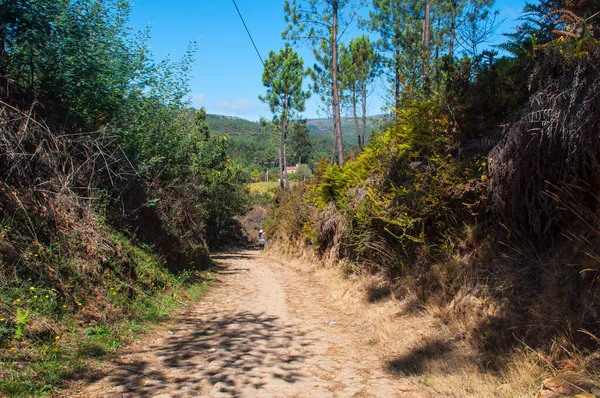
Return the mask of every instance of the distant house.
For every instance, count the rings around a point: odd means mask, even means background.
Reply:
[[[286,172],[289,174],[295,173],[297,170],[299,165],[295,165],[297,166],[287,166],[286,168]]]

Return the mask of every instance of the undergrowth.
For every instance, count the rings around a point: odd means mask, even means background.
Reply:
[[[12,275],[3,271],[3,293],[0,297],[0,393],[10,396],[35,396],[50,394],[66,379],[84,376],[90,368],[90,359],[99,359],[130,343],[150,327],[172,316],[181,307],[202,295],[211,280],[210,272],[189,270],[173,275],[164,265],[164,260],[150,247],[137,244],[119,232],[106,235],[105,247],[96,253],[102,261],[90,261],[49,254],[46,246],[37,242],[35,254],[27,253],[23,257],[38,259],[43,252],[45,264],[24,261]],[[5,235],[3,239],[4,244],[11,236]]]
[[[322,162],[311,181],[279,196],[265,223],[267,235],[280,245],[301,251],[310,250],[323,262],[339,262],[347,272],[367,274],[386,279],[390,293],[398,298],[415,296],[422,307],[438,308],[437,316],[478,349],[481,368],[491,372],[519,373],[515,360],[524,349],[544,363],[535,367],[537,374],[571,370],[599,375],[600,312],[598,243],[600,238],[599,143],[597,139],[599,114],[598,77],[599,41],[584,35],[574,40],[557,39],[536,48],[529,78],[514,70],[523,59],[488,60],[464,77],[457,62],[448,66],[444,89],[425,100],[405,98],[394,123],[379,133],[359,155],[341,167]],[[486,120],[475,116],[492,112],[494,104],[472,100],[491,93],[497,96],[499,111]],[[514,91],[507,83],[523,88],[528,82],[531,92]]]
[[[103,356],[132,341],[135,335],[171,315],[174,310],[202,294],[209,279],[209,245],[217,245],[231,217],[244,212],[248,199],[244,172],[227,157],[229,139],[210,135],[205,109],[190,111],[187,100],[195,46],[192,42],[180,61],[154,61],[146,44],[150,31],[135,32],[127,26],[130,9],[129,1],[3,1],[0,21],[0,191],[0,395],[32,396],[50,394],[64,379],[79,375],[88,368],[87,358]]]

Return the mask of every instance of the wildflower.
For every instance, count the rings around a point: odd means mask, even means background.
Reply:
[[[63,305],[62,308],[67,308],[67,305]]]
[[[17,349],[15,347],[11,347],[10,349],[11,351],[15,351]]]
[[[114,295],[116,295],[116,292],[111,293]]]
[[[6,318],[0,318],[0,322],[3,322],[5,319]]]
[[[30,289],[30,291],[35,291],[35,287],[33,286],[31,286]]]
[[[61,339],[60,338],[60,336],[58,335],[54,338],[57,340]]]
[[[49,299],[49,295],[45,295],[46,300],[48,297]]]
[[[77,303],[78,306],[82,306],[82,304],[81,303]]]
[[[52,350],[54,350],[54,352],[58,352],[58,348],[56,347]]]
[[[39,297],[36,295],[34,295],[34,299],[37,299]]]
[[[16,298],[18,299],[14,300],[18,303],[21,301],[20,298]]]

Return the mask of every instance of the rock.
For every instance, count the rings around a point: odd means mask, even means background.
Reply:
[[[584,376],[571,372],[565,372],[554,377],[544,380],[540,390],[536,396],[536,398],[600,398],[597,394],[600,390],[600,385],[589,379]]]

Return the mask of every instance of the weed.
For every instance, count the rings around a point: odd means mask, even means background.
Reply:
[[[26,326],[28,318],[30,313],[28,309],[24,311],[20,308],[17,308],[16,315],[14,338],[16,340],[20,340],[23,336],[24,327]]]

